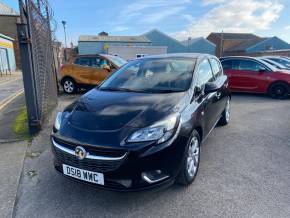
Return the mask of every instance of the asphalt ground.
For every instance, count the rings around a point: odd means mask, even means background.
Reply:
[[[201,148],[201,162],[197,178],[192,185],[186,188],[174,185],[166,189],[132,193],[119,193],[100,190],[69,180],[56,172],[53,167],[53,162],[49,138],[55,113],[41,133],[32,141],[32,145],[28,149],[28,156],[25,161],[13,216],[20,217],[276,217],[290,217],[290,139],[289,135],[290,119],[290,100],[281,101],[272,99],[262,95],[250,95],[234,94],[232,101],[231,120],[228,126],[215,128]],[[59,102],[59,110],[73,100],[75,96],[61,96]]]

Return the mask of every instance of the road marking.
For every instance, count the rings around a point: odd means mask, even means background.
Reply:
[[[24,93],[24,90],[22,89],[18,91],[14,94],[8,97],[0,102],[0,111],[6,106],[19,96]]]
[[[21,79],[22,78],[18,78],[14,79],[9,80],[11,79],[8,80],[3,81],[5,82],[0,82],[0,85],[6,84],[12,82],[16,81]]]

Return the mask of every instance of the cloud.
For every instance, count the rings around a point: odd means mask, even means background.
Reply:
[[[286,26],[285,25],[285,30],[290,30],[290,25]]]
[[[129,28],[125,26],[118,26],[114,28],[114,31],[118,32],[122,32],[128,30]]]
[[[158,22],[170,16],[175,15],[179,13],[183,10],[186,9],[186,6],[191,3],[191,0],[139,0],[127,5],[122,11],[120,15],[120,19],[126,22],[134,20],[135,21],[137,17],[138,22],[144,23],[148,23],[153,24]]]
[[[186,30],[178,32],[174,34],[177,38],[181,39],[185,39],[191,36],[197,37],[198,36],[207,36],[211,32],[221,32],[222,30],[225,32],[254,32],[257,30],[265,30],[269,28],[272,22],[278,19],[282,10],[283,10],[284,6],[276,0],[233,0],[229,1],[223,0],[203,0],[203,5],[212,5],[212,8],[204,15],[200,18],[192,22]]]

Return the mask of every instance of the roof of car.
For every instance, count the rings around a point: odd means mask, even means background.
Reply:
[[[200,53],[172,53],[168,54],[152,55],[143,57],[140,59],[155,58],[196,58],[194,59],[198,58],[207,57],[212,56],[212,55]]]

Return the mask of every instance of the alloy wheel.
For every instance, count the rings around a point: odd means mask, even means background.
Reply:
[[[63,87],[65,91],[65,92],[70,93],[72,93],[74,90],[74,85],[72,81],[66,80],[63,85]]]
[[[227,101],[225,111],[225,117],[227,122],[229,122],[230,118],[230,99],[227,99]]]
[[[188,175],[192,178],[194,177],[197,171],[199,162],[199,154],[200,150],[198,138],[194,136],[191,140],[188,150],[187,161],[187,171]]]

